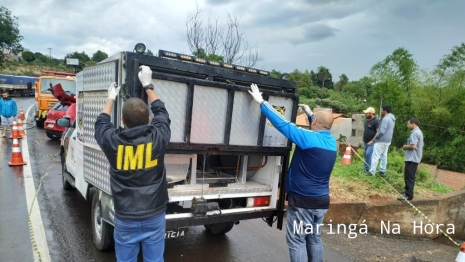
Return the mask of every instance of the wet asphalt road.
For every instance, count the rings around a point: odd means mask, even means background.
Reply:
[[[59,141],[52,141],[47,138],[43,129],[34,128],[27,131],[30,160],[36,191],[42,178],[42,185],[38,195],[38,201],[47,239],[51,261],[115,261],[114,251],[100,252],[93,246],[90,219],[91,202],[86,200],[76,191],[63,191],[61,183],[61,168],[59,160]],[[167,240],[164,261],[289,261],[287,246],[285,242],[285,232],[269,227],[259,219],[243,221],[224,236],[212,236],[201,227],[190,228],[187,237]],[[343,261],[453,261],[457,253],[455,248],[427,240],[403,239],[374,235],[365,235],[352,240],[343,235],[328,235],[323,233],[323,240],[325,244],[325,261],[337,262]],[[11,139],[3,139],[0,144],[0,261],[32,261],[33,254],[27,221],[27,209],[23,186],[22,167],[9,168],[8,163],[11,153]],[[19,107],[27,108],[33,102],[33,98],[16,98]]]

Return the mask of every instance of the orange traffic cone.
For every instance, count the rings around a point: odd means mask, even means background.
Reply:
[[[345,165],[350,165],[351,163],[351,145],[349,144],[348,143],[342,160],[342,164]]]
[[[21,150],[19,143],[19,140],[16,138],[13,139],[12,149],[12,153],[11,160],[8,164],[11,166],[25,165],[27,163],[23,160]]]
[[[463,243],[462,244],[460,250],[457,257],[456,256],[455,262],[465,262],[465,242]]]
[[[19,134],[18,126],[16,120],[13,120],[12,135],[11,134],[10,139],[20,139],[22,138]]]
[[[24,137],[26,134],[24,130],[23,123],[22,119],[20,118],[18,118],[17,126],[18,128],[18,132],[19,136]]]
[[[20,108],[20,112],[19,119],[20,119],[24,121],[25,119],[25,117],[22,107]]]

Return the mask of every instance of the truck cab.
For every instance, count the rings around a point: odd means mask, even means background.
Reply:
[[[66,92],[70,94],[76,92],[76,74],[73,73],[42,70],[42,75],[35,84],[35,107],[36,113],[35,118],[37,127],[43,128],[48,112],[58,101],[52,94],[51,89],[58,84],[60,84]]]

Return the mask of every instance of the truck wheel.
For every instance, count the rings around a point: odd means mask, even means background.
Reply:
[[[233,228],[234,224],[234,222],[225,222],[225,223],[207,224],[203,226],[212,234],[215,235],[224,234],[228,232]]]
[[[96,190],[93,196],[92,203],[91,218],[93,238],[94,243],[98,250],[103,251],[110,250],[113,246],[114,241],[113,236],[113,226],[109,224],[102,219],[100,215],[100,208],[98,196],[98,191]]]
[[[46,133],[47,137],[51,139],[52,140],[59,140],[61,137],[62,136],[56,135],[46,131]],[[43,126],[43,123],[42,124]]]
[[[66,158],[63,153],[62,155],[61,153],[61,157],[62,173],[62,185],[64,190],[70,190],[74,189],[72,185],[67,181],[65,176],[63,175],[67,172],[66,167]]]

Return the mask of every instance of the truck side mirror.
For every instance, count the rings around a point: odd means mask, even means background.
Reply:
[[[69,127],[71,126],[70,122],[70,118],[68,117],[63,117],[56,120],[56,125],[63,127]]]

